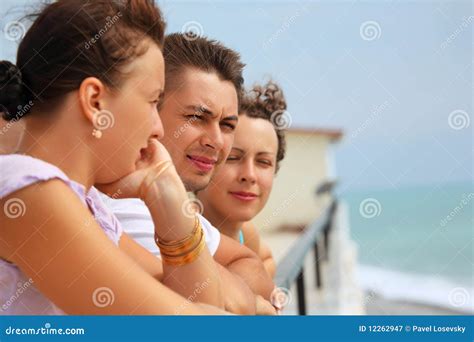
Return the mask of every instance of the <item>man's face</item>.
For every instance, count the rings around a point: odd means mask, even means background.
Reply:
[[[229,81],[222,81],[217,74],[191,68],[187,68],[179,74],[179,80],[172,80],[173,87],[165,90],[164,100],[160,113],[165,133],[162,142],[169,152],[180,176],[188,191],[197,191],[203,189],[208,185],[216,167],[225,161],[233,144],[234,132],[238,119],[238,103],[237,92],[233,84]]]

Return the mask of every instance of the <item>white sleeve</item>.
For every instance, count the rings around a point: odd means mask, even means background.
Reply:
[[[205,235],[206,243],[211,255],[212,255],[213,257],[217,250],[220,243],[220,238],[221,238],[219,230],[212,225],[206,218],[199,214],[198,215]]]
[[[112,199],[103,194],[104,202],[119,221],[122,227],[124,232],[128,234],[133,240],[142,246],[155,256],[159,256],[160,252],[154,240],[154,224],[150,213],[144,202],[139,199]]]
[[[104,202],[119,221],[124,231],[134,240],[156,256],[160,256],[160,252],[154,240],[154,224],[150,213],[144,202],[138,199],[113,199],[101,193]],[[207,246],[212,256],[216,253],[220,242],[220,232],[205,218],[201,215],[198,215],[202,226]]]

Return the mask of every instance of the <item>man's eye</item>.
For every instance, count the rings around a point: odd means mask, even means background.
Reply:
[[[193,121],[198,120],[202,120],[202,116],[201,115],[193,114],[191,115],[187,115],[186,117],[191,120]]]
[[[232,131],[235,130],[236,127],[234,127],[236,126],[230,123],[223,123],[221,124],[225,126]]]
[[[236,156],[229,156],[227,159],[227,161],[234,161],[240,159]]]

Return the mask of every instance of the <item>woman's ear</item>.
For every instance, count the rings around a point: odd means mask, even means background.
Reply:
[[[102,103],[104,100],[106,89],[105,85],[98,79],[94,77],[89,77],[83,80],[79,88],[79,103],[83,114],[87,120],[93,123],[94,118],[94,114],[100,111],[103,107]]]

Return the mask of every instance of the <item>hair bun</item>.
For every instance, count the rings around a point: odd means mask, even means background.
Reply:
[[[25,103],[25,95],[23,91],[23,85],[21,73],[17,66],[8,61],[0,61],[0,110],[2,113],[2,117],[6,120],[18,119],[17,114],[18,107]]]

